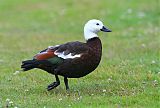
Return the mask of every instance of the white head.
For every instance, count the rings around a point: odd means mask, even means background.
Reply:
[[[96,37],[98,37],[97,33],[100,31],[109,32],[111,32],[111,30],[107,29],[100,20],[93,19],[91,20],[90,20],[85,24],[84,29],[84,36],[86,40]]]

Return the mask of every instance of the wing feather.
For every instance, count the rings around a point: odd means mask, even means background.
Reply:
[[[64,59],[72,59],[81,57],[81,55],[82,55],[88,51],[89,47],[84,43],[76,41],[77,42],[69,42],[65,44],[59,46],[58,49],[53,53],[59,57],[63,58]]]
[[[77,42],[69,42],[61,45],[51,46],[37,54],[37,55],[34,56],[34,59],[41,60],[46,60],[54,57],[58,57],[64,59],[72,59],[80,57],[89,50],[89,47],[84,43],[76,41]]]

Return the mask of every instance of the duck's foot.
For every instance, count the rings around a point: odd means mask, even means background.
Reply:
[[[52,83],[49,85],[48,84],[47,90],[49,91],[55,88],[59,85],[60,85],[60,81],[57,74],[56,76],[55,74],[56,81]]]
[[[51,83],[49,86],[48,84],[47,90],[49,91],[55,88],[59,85],[60,85],[60,82],[55,82]]]

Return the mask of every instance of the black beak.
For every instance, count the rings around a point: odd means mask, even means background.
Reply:
[[[101,30],[100,28],[101,31],[106,32],[113,32],[107,28],[103,26]]]

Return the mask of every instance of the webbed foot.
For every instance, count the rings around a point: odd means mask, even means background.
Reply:
[[[51,83],[49,86],[48,84],[47,90],[49,91],[55,88],[59,85],[60,85],[60,82],[55,82]]]

